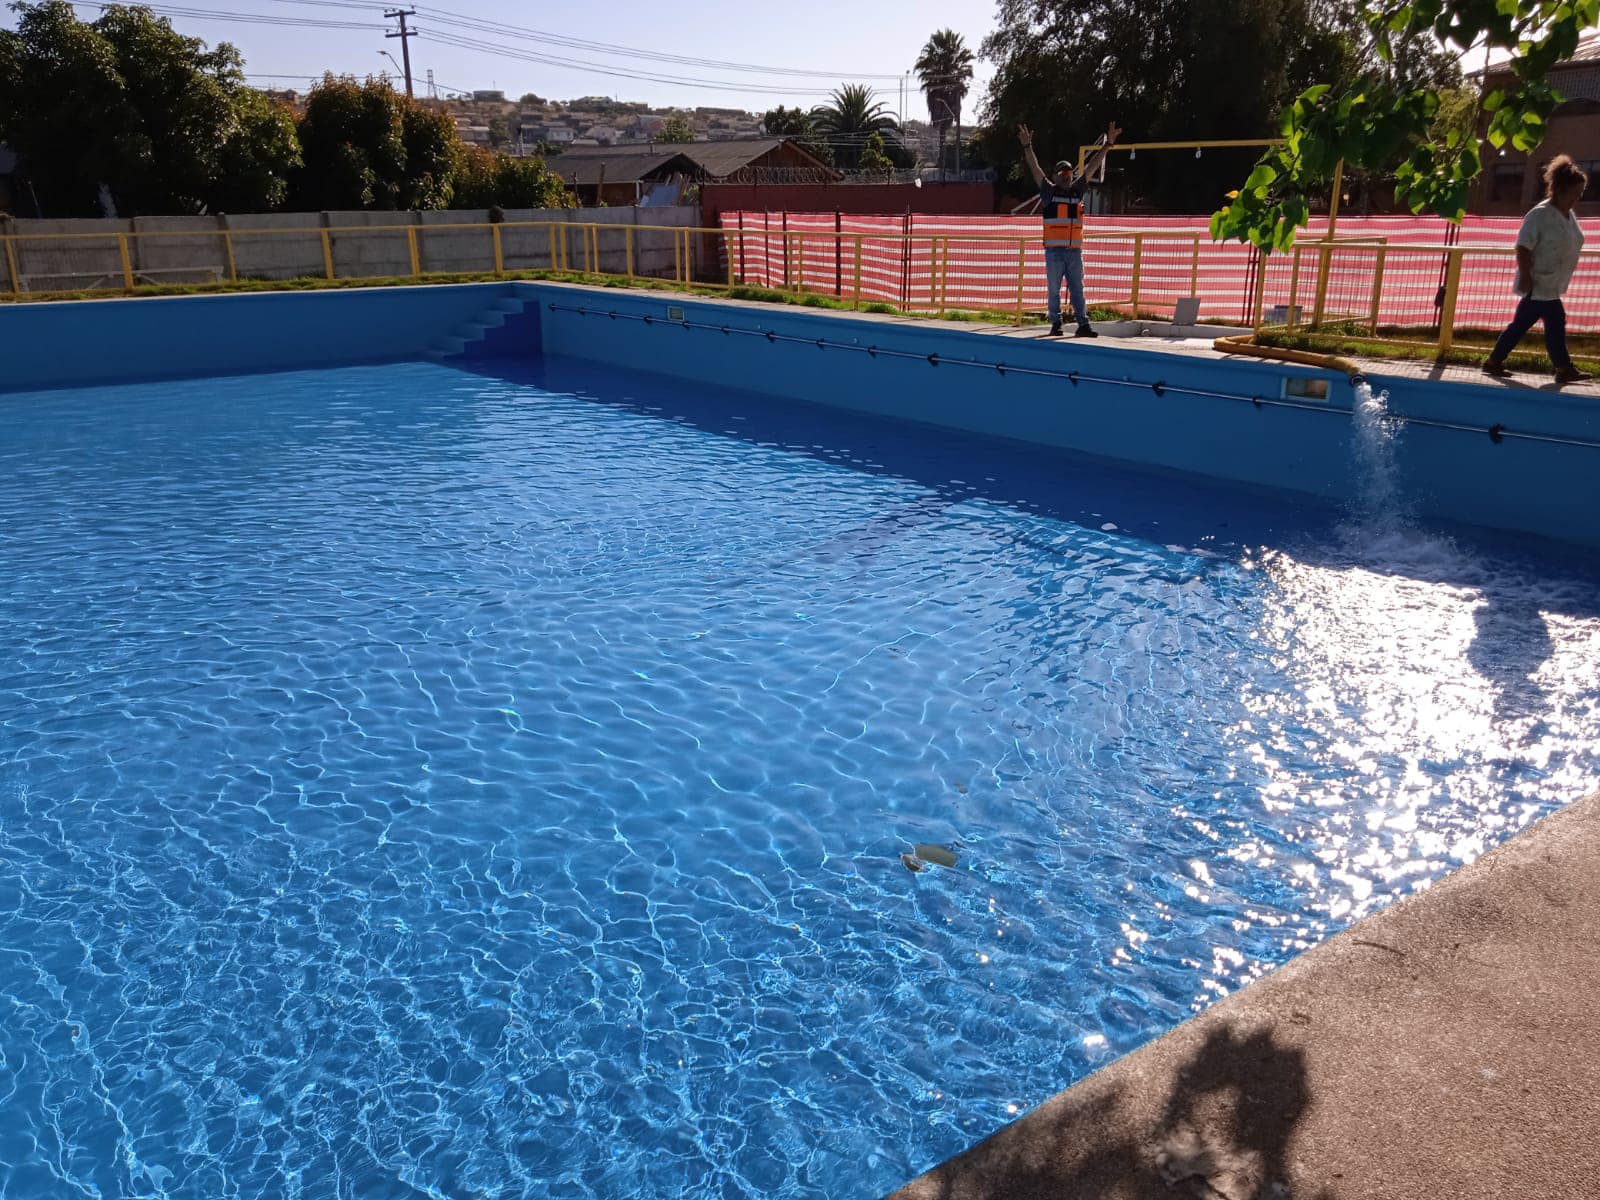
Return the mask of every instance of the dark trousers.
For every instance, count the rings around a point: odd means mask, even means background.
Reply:
[[[1566,318],[1563,303],[1560,299],[1542,301],[1524,298],[1518,304],[1512,321],[1498,338],[1490,357],[1492,362],[1501,363],[1514,350],[1536,322],[1543,321],[1545,342],[1549,359],[1558,370],[1568,368],[1572,365],[1566,342]]]

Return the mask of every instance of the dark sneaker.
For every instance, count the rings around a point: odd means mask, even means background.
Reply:
[[[1481,368],[1483,374],[1497,378],[1508,378],[1512,373],[1503,363],[1488,359]]]
[[[1075,336],[1082,338],[1094,338],[1100,336],[1088,323],[1083,323],[1078,325]]]
[[[1054,337],[1058,337],[1062,335],[1062,326],[1060,322],[1055,322],[1050,325],[1049,331],[1045,336]]]
[[[1589,374],[1581,372],[1571,365],[1558,370],[1554,376],[1555,382],[1562,385],[1581,382],[1593,378]]]

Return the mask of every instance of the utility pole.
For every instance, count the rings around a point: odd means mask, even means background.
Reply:
[[[406,91],[408,98],[414,98],[413,84],[409,53],[409,38],[417,32],[407,28],[407,18],[416,14],[416,10],[386,10],[383,15],[387,19],[399,19],[399,30],[385,33],[386,38],[401,38]]]

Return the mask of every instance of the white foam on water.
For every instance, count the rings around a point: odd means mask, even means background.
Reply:
[[[1364,381],[1355,385],[1353,410],[1355,487],[1347,519],[1336,528],[1340,544],[1355,559],[1380,573],[1388,570],[1459,573],[1467,556],[1448,537],[1419,528],[1401,484],[1396,458],[1398,428],[1388,415],[1388,392],[1376,392]]]
[[[1354,513],[1360,523],[1369,528],[1389,528],[1408,523],[1403,510],[1395,460],[1395,432],[1387,420],[1388,393],[1375,393],[1370,385],[1363,381],[1355,385],[1353,413],[1357,475]]]

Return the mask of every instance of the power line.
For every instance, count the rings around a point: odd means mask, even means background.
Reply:
[[[296,27],[359,30],[383,29],[383,25],[358,22],[230,12],[222,10],[192,8],[160,4],[144,4],[146,8],[158,15],[218,21]],[[115,5],[109,3],[91,2],[87,0],[74,0],[74,7],[85,7],[103,11]]]
[[[901,74],[783,67],[676,54],[592,40],[478,17],[430,5],[419,5],[420,11],[432,25],[541,43],[602,54],[609,57],[631,58],[718,70],[761,74],[836,79],[840,78],[898,80]],[[267,0],[276,3],[367,11],[373,11],[375,6],[355,0]]]
[[[422,10],[433,24],[487,33],[498,36],[543,43],[617,57],[625,57],[725,71],[817,78],[899,79],[899,74],[874,73],[781,67],[673,54],[583,39],[520,26],[451,14],[448,10],[423,5]]]
[[[831,91],[820,88],[789,88],[755,84],[740,84],[694,77],[670,76],[641,71],[635,71],[579,59],[571,59],[524,50],[515,50],[481,40],[451,33],[418,31],[417,35],[427,41],[529,63],[566,68],[606,76],[704,89],[784,96],[811,95],[828,95]]]
[[[376,23],[225,10],[157,3],[145,5],[157,15],[273,26],[370,31],[383,30],[387,36],[400,36],[406,48],[411,37],[421,37],[439,44],[534,64],[617,78],[693,88],[776,96],[828,96],[831,89],[750,84],[629,69],[621,65],[511,48],[464,33],[425,31],[407,27],[397,34]],[[442,16],[446,11],[423,7],[424,12],[440,14],[429,19],[444,24],[530,40],[597,49],[603,54],[632,55],[657,61],[697,64],[711,70],[748,71],[806,77],[853,78],[900,78],[895,77],[768,67],[638,51],[472,19],[461,20]],[[394,15],[377,7],[348,0],[269,0],[274,2]],[[81,6],[101,10],[111,7],[109,3],[80,0]]]

